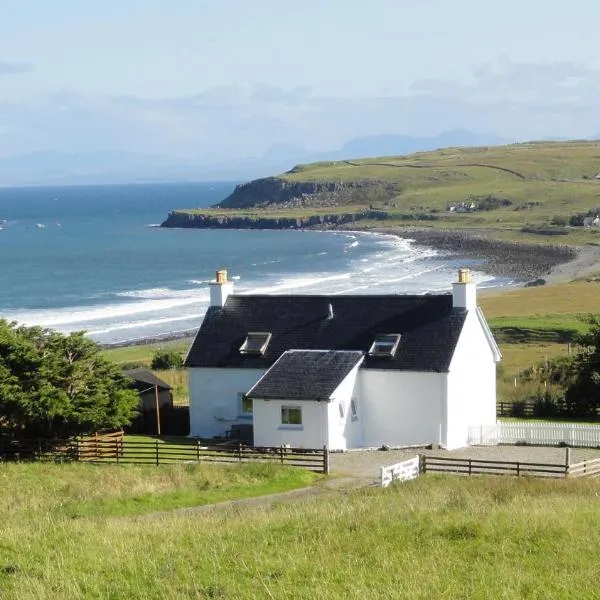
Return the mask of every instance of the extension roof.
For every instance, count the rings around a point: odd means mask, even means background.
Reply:
[[[209,307],[185,361],[186,367],[225,367],[267,369],[287,350],[345,350],[362,351],[366,356],[361,368],[447,372],[466,317],[465,309],[453,308],[451,295],[334,295],[229,295],[224,307]],[[368,352],[377,334],[401,333],[400,342],[393,357],[369,356]],[[270,332],[272,336],[263,354],[244,354],[239,351],[248,333],[257,331]]]
[[[304,350],[290,350],[285,352],[281,356],[247,394],[248,398],[268,400],[272,399],[325,401],[329,399],[336,389],[353,368],[359,364],[363,357],[363,353],[358,351]]]

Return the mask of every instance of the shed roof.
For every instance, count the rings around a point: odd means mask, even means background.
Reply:
[[[133,387],[139,391],[144,391],[146,388],[150,388],[154,386],[158,386],[159,390],[172,390],[171,386],[156,376],[150,369],[144,368],[136,368],[134,369],[123,370],[123,374],[134,381]]]
[[[185,363],[187,367],[226,367],[268,369],[286,350],[331,350],[362,351],[365,355],[363,368],[443,372],[448,370],[466,315],[466,309],[453,308],[451,294],[435,295],[350,295],[346,296],[308,295],[229,295],[224,307],[210,307],[190,349]],[[368,352],[377,334],[401,333],[401,340],[393,357],[369,356]],[[263,353],[251,355],[241,353],[240,349],[248,333],[253,331],[269,332],[273,335]]]
[[[284,352],[281,356],[247,394],[250,398],[268,400],[273,399],[296,400],[328,400],[347,375],[359,364],[363,357],[363,353],[359,351],[301,350],[291,350]]]

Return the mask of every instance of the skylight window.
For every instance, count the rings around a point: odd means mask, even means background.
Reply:
[[[270,332],[249,332],[244,342],[239,350],[241,354],[259,355],[263,355],[265,352],[272,335]]]
[[[397,349],[401,336],[400,334],[381,334],[377,335],[369,351],[369,356],[386,357],[393,357]]]

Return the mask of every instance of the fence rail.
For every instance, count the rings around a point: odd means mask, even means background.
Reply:
[[[550,477],[566,477],[568,472],[568,464],[522,462],[518,461],[486,460],[467,458],[461,458],[434,456],[423,456],[422,467],[422,472],[453,473],[457,474],[474,475],[478,474],[499,475]]]
[[[233,446],[206,445],[199,441],[191,440],[179,443],[164,443],[160,440],[148,441],[128,440],[122,436],[79,438],[65,440],[13,440],[9,443],[0,444],[0,460],[76,461],[94,463],[145,464],[172,464],[178,462],[208,462],[229,463],[252,462],[276,462],[289,466],[296,466],[323,473],[329,473],[329,450],[325,447],[318,449],[303,449],[284,447],[247,447],[240,444]]]
[[[568,470],[568,477],[595,477],[600,476],[600,459],[592,459],[569,465]]]
[[[552,478],[600,477],[600,458],[583,461],[579,463],[570,464],[570,449],[566,449],[564,464],[514,461],[490,460],[467,458],[460,458],[445,456],[420,455],[409,460],[389,466],[382,466],[380,474],[380,487],[388,487],[393,481],[407,481],[428,472],[471,476],[476,475],[489,475],[522,476]]]
[[[530,401],[524,402],[517,401],[513,402],[505,402],[501,401],[497,403],[496,413],[498,417],[533,418],[545,418],[582,419],[594,421],[600,421],[600,407],[582,417],[573,413],[564,401],[549,405],[545,403],[538,403]]]
[[[541,423],[522,421],[524,422],[499,422],[493,425],[474,426],[469,429],[469,444],[474,445],[496,445],[501,444],[524,445],[549,445],[554,446],[563,445],[577,447],[589,447],[593,448],[600,447],[600,425],[568,423]]]

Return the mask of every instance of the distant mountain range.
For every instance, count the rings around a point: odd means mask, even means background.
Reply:
[[[488,134],[478,134],[462,129],[442,133],[432,137],[418,137],[390,134],[359,137],[348,140],[340,149],[323,152],[311,152],[299,145],[282,143],[273,145],[260,157],[240,159],[211,163],[204,160],[179,160],[169,156],[157,154],[139,154],[123,152],[100,152],[73,154],[49,151],[4,158],[0,158],[0,186],[98,184],[189,181],[248,180],[275,174],[290,169],[296,164],[318,161],[392,155],[401,155],[447,147],[500,145],[517,141]]]

